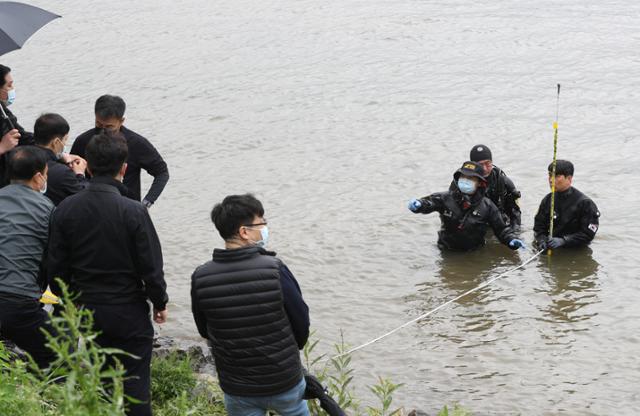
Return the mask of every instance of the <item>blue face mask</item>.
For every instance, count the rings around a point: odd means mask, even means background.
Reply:
[[[460,178],[457,183],[459,189],[462,193],[470,195],[474,193],[475,193],[477,187],[476,183],[472,180],[467,178]]]
[[[261,238],[263,238],[255,243],[258,247],[260,247],[265,248],[267,245],[269,237],[269,231],[267,226],[266,225],[260,230],[261,234]]]
[[[15,102],[16,95],[15,88],[13,89],[8,91],[8,97],[6,103],[7,106],[9,106]]]

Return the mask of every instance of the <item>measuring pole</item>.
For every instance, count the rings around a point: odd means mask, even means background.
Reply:
[[[555,184],[556,172],[557,154],[558,132],[558,118],[559,106],[560,84],[557,84],[557,98],[556,113],[555,122],[553,123],[554,133],[553,160],[552,164],[551,181],[551,193],[550,214],[549,239],[553,237],[554,221],[555,199]],[[548,248],[548,255],[552,255],[552,250]]]

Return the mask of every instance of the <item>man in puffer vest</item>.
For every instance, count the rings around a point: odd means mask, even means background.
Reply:
[[[272,410],[283,416],[307,416],[309,412],[303,396],[306,387],[299,352],[304,346],[309,334],[309,313],[296,280],[285,264],[265,248],[268,238],[268,230],[262,203],[250,194],[228,196],[211,211],[211,219],[225,243],[225,249],[214,249],[212,260],[198,267],[193,273],[191,289],[192,311],[200,335],[209,341],[214,357],[220,384],[223,391],[226,410],[230,416],[264,416],[267,410]]]

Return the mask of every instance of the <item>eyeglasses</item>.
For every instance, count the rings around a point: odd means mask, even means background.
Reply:
[[[263,223],[251,224],[244,224],[241,226],[248,227],[265,226],[267,225],[267,222],[261,222]]]

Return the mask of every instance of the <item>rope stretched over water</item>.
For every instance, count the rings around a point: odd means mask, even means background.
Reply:
[[[330,358],[330,360],[336,359],[353,353],[377,342],[414,323],[425,318],[430,315],[438,311],[448,305],[462,298],[467,295],[477,291],[491,284],[497,280],[515,271],[524,267],[538,257],[544,250],[540,250],[531,257],[517,266],[510,269],[487,281],[442,304],[435,308],[401,325],[382,335],[356,347],[352,348],[345,352],[336,355]]]

